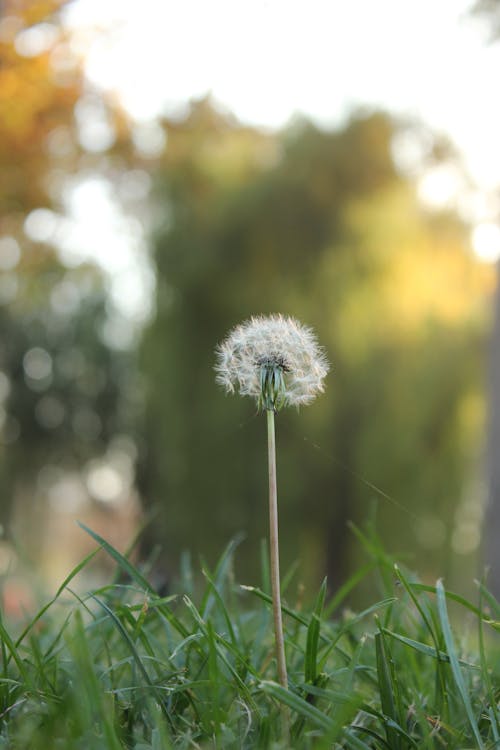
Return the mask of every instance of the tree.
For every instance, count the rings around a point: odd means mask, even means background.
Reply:
[[[27,500],[26,515],[37,515],[37,481],[46,468],[56,466],[58,470],[80,469],[90,458],[102,452],[114,434],[130,424],[120,395],[129,389],[131,355],[112,351],[101,336],[107,313],[107,292],[104,276],[96,266],[87,263],[74,268],[65,266],[58,256],[50,226],[61,207],[61,190],[65,176],[78,171],[83,153],[78,141],[74,110],[85,89],[80,62],[74,57],[57,15],[64,3],[59,0],[31,0],[27,2],[5,2],[0,22],[0,207],[0,325],[2,344],[0,348],[0,389],[1,409],[0,477],[3,497],[0,513],[0,522],[8,534],[14,500],[22,494]],[[38,231],[29,231],[29,227],[38,223]]]
[[[195,105],[184,123],[167,123],[169,142],[157,192],[168,219],[157,234],[158,314],[144,339],[143,356],[147,406],[144,431],[148,451],[142,462],[141,487],[146,501],[160,508],[153,539],[165,539],[170,564],[180,548],[191,547],[214,556],[225,540],[243,528],[254,544],[265,534],[265,514],[259,510],[266,477],[255,468],[262,465],[262,423],[243,399],[226,399],[213,385],[213,348],[231,326],[256,313],[283,312],[314,326],[334,365],[325,396],[301,415],[283,414],[278,418],[282,539],[285,561],[301,556],[306,578],[327,567],[333,585],[342,580],[353,559],[346,521],[365,522],[374,495],[382,499],[380,521],[385,537],[402,550],[425,549],[427,565],[444,564],[451,536],[446,527],[473,459],[469,446],[479,427],[476,421],[463,426],[465,406],[480,390],[480,364],[470,353],[480,351],[484,336],[483,300],[488,276],[466,252],[464,227],[452,215],[428,216],[418,203],[413,186],[397,172],[390,153],[396,126],[384,113],[357,115],[339,132],[324,132],[304,120],[275,136],[244,128],[203,101]],[[414,516],[445,533],[429,549],[425,533],[415,539]]]

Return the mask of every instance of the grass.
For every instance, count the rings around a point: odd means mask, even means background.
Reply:
[[[433,748],[500,748],[499,605],[480,581],[476,605],[447,590],[440,581],[434,586],[423,585],[394,563],[375,540],[357,532],[371,560],[328,603],[326,580],[307,608],[294,606],[290,577],[283,583],[283,611],[289,683],[288,691],[276,681],[271,602],[265,569],[262,589],[235,584],[232,562],[236,543],[229,545],[214,570],[203,569],[204,591],[193,592],[191,571],[186,570],[180,592],[160,598],[141,571],[94,532],[84,528],[117,564],[116,581],[80,597],[72,589],[73,580],[91,559],[91,555],[72,571],[51,601],[16,635],[6,622],[0,622],[1,650],[0,693],[0,748],[40,750],[156,750],[198,748],[340,748],[394,750]],[[379,599],[362,612],[337,614],[348,594],[365,575],[373,575],[381,589]]]

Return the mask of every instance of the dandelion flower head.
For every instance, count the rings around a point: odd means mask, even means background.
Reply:
[[[276,411],[287,405],[304,405],[310,403],[324,388],[323,382],[329,368],[326,358],[312,330],[293,318],[279,315],[253,317],[233,329],[222,343],[217,347],[216,380],[228,392],[255,397],[259,408]]]

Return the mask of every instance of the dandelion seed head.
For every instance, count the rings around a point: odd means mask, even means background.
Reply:
[[[216,381],[229,393],[237,393],[255,398],[260,408],[278,410],[285,405],[308,405],[324,388],[323,381],[329,369],[328,362],[312,330],[293,318],[279,315],[253,317],[234,328],[216,350]]]

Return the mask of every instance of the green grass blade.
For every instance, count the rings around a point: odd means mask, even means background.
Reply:
[[[320,635],[321,640],[329,644],[330,651],[334,647],[342,635],[367,616],[372,613],[397,601],[396,597],[390,597],[374,604],[364,610],[342,626],[337,633],[333,641],[325,635]],[[299,623],[308,628],[309,622],[307,617],[282,604],[282,612],[286,614]],[[248,591],[267,603],[272,606],[272,597],[259,589],[252,586],[240,585],[243,590]],[[323,661],[326,659],[324,655]]]
[[[436,589],[438,612],[441,624],[444,640],[450,660],[451,670],[462,701],[478,748],[482,750],[484,746],[472,708],[469,695],[461,671],[448,616],[446,601],[446,595],[441,579],[436,583]]]
[[[361,703],[360,708],[364,713],[377,719],[381,723],[384,728],[388,726],[391,729],[403,740],[403,746],[404,750],[407,750],[407,747],[412,747],[420,750],[421,745],[412,737],[398,724],[392,719],[382,712],[375,709],[370,705],[366,703]],[[383,742],[388,747],[392,747],[380,737],[380,735],[372,730],[371,736],[376,736],[378,740]],[[362,729],[358,725],[352,725],[356,727]]]
[[[478,585],[483,597],[487,601],[490,608],[496,618],[500,618],[500,603],[490,591],[486,587],[482,582],[478,582]]]
[[[206,577],[210,582],[211,585],[207,587],[205,594],[199,607],[199,611],[202,617],[208,617],[215,602],[215,591],[220,594],[223,586],[227,579],[230,568],[233,562],[233,558],[235,550],[244,538],[244,534],[239,534],[229,542],[220,558],[212,576],[206,565],[203,570]]]
[[[103,538],[80,521],[77,521],[78,525],[88,534],[107,552],[110,557],[114,559],[122,570],[144,590],[156,596],[156,592],[151,585],[129,560],[120,553]]]
[[[210,724],[214,727],[216,737],[219,735],[221,722],[223,721],[223,714],[221,704],[222,683],[224,682],[222,675],[218,667],[218,653],[214,630],[212,623],[208,620],[206,631],[206,639],[208,650],[208,672],[210,684],[210,707],[209,711],[210,719]]]
[[[393,722],[399,726],[400,720],[397,697],[399,691],[392,666],[390,652],[385,641],[382,631],[375,634],[376,660],[381,707],[385,716],[392,720],[392,722],[385,721],[385,728],[387,740],[391,750],[401,750],[401,745],[400,738],[392,724]]]
[[[306,683],[315,684],[317,676],[317,660],[321,620],[326,594],[327,580],[325,576],[321,586],[315,604],[307,630],[306,648],[304,670],[304,678]]]
[[[156,686],[152,681],[135,646],[134,642],[123,624],[112,609],[104,602],[96,596],[90,595],[105,611],[111,619],[123,639],[127,645],[138,669],[146,685],[151,688],[168,721],[172,724],[172,720],[169,714],[164,701],[162,699],[161,695]]]
[[[271,681],[264,681],[259,684],[259,688],[265,693],[276,699],[290,708],[310,722],[313,726],[326,731],[332,730],[335,726],[331,718],[299,696],[289,690],[286,690],[283,686]]]
[[[452,592],[444,590],[445,598],[456,602],[483,620],[487,624],[500,631],[500,622],[492,619],[486,612],[482,611],[462,596]],[[422,591],[437,594],[437,586],[433,586],[417,583],[411,583],[411,588],[417,591]],[[486,591],[490,598],[492,603],[497,602],[491,594],[492,593]],[[495,608],[496,615],[499,615]],[[496,604],[496,608],[498,608],[498,604]]]
[[[493,747],[500,747],[500,734],[498,722],[498,718],[496,709],[491,706],[488,710],[488,715],[490,720],[490,724],[492,728],[493,739],[494,739]]]
[[[23,630],[16,640],[16,648],[20,645],[26,636],[49,609],[58,599],[64,590],[73,579],[92,559],[96,554],[98,550],[93,550],[72,570],[62,583],[54,596],[36,615]]]
[[[484,681],[489,701],[489,706],[488,713],[492,730],[493,737],[496,743],[500,743],[500,730],[497,701],[492,683],[486,652],[484,640],[483,623],[482,619],[478,617],[478,637],[480,658],[482,677]],[[483,611],[483,597],[486,590],[483,583],[479,582],[479,609]]]
[[[243,590],[248,591],[272,606],[273,601],[271,596],[256,587],[244,585],[239,585]],[[308,620],[306,616],[301,615],[282,603],[282,612],[286,614],[299,623],[307,627],[308,625]]]
[[[230,662],[218,644],[216,647],[217,654],[232,676],[249,705],[256,709],[255,703],[247,686],[234,667]],[[194,604],[187,596],[183,597],[184,602],[191,613],[195,621],[198,625],[204,636],[208,639],[208,633],[207,624],[201,616]],[[246,665],[246,661],[243,655],[241,655],[241,661]],[[218,641],[221,639],[219,635],[215,633]]]
[[[431,622],[431,617],[427,609],[427,602],[421,602],[415,594],[416,584],[410,583],[398,565],[394,565],[394,570],[398,580],[406,591],[422,619],[437,649],[438,647],[438,639]]]
[[[353,627],[369,615],[392,604],[396,599],[392,596],[391,598],[385,599],[372,605],[353,617],[339,628],[339,629],[332,640],[325,638],[329,643],[327,650],[323,654],[320,664],[320,670],[324,669],[327,660],[330,653],[337,645],[342,636],[352,631]],[[346,661],[349,663],[350,659]]]
[[[124,558],[128,559],[137,545],[141,537],[145,531],[155,520],[159,514],[159,508],[155,507],[148,510],[141,523],[136,527],[134,535],[128,545],[124,554]],[[117,568],[111,581],[113,585],[118,583],[120,568]],[[147,562],[149,570],[153,562],[151,555],[150,555]],[[160,549],[157,547],[153,549],[153,556],[155,551]]]
[[[421,617],[425,625],[434,644],[435,650],[435,654],[441,654],[440,647],[439,636],[437,630],[433,625],[434,620],[433,613],[428,610],[426,601],[421,601],[415,594],[418,584],[413,584],[409,582],[397,564],[394,567],[396,575],[398,579],[406,591]],[[435,697],[436,709],[442,717],[447,718],[449,714],[448,695],[446,680],[447,675],[441,659],[439,658],[436,665],[435,682]]]
[[[126,574],[140,586],[142,590],[146,591],[152,595],[156,601],[160,600],[155,590],[147,580],[136,568],[136,567],[104,539],[81,522],[77,522],[79,526],[95,540],[117,563]],[[187,637],[189,632],[167,606],[158,606],[158,610],[183,637]]]
[[[236,637],[232,622],[223,598],[206,570],[202,570],[203,574],[212,590],[212,593],[215,601],[218,605],[221,612],[233,645],[237,643]]]
[[[355,735],[352,730],[358,731],[371,737],[380,745],[391,750],[386,740],[373,730],[363,726],[352,724],[350,728],[344,730],[344,736],[348,739],[349,743],[348,747],[358,748],[360,750],[373,750],[374,745],[368,745]]]
[[[17,646],[13,641],[5,627],[1,619],[0,620],[0,638],[8,653],[7,661],[4,665],[4,669],[5,669],[11,657],[18,669],[20,675],[28,689],[34,689],[31,676],[24,662],[20,656]]]
[[[437,653],[435,648],[426,644],[414,640],[396,633],[386,628],[381,628],[383,633],[425,655],[436,659],[436,658],[445,663],[450,663],[450,659],[447,653],[440,650]],[[459,665],[476,670],[482,669],[479,665],[471,663],[461,659],[459,659]]]
[[[79,712],[78,720],[83,731],[88,733],[95,721],[95,713],[97,712],[104,732],[105,746],[106,750],[122,750],[122,746],[117,736],[113,721],[108,712],[104,695],[90,651],[87,636],[83,624],[81,613],[78,610],[75,614],[75,633],[68,643],[73,657],[73,664],[76,671],[75,677],[78,688]]]
[[[95,600],[105,611],[111,619],[120,634],[127,645],[134,660],[144,680],[149,686],[153,686],[153,684],[138,652],[132,638],[121,621],[109,606],[98,597],[91,594],[91,598]]]
[[[372,571],[375,566],[375,562],[370,562],[359,569],[341,586],[325,608],[324,616],[327,618],[337,609],[351,591],[365,578],[368,573]]]

